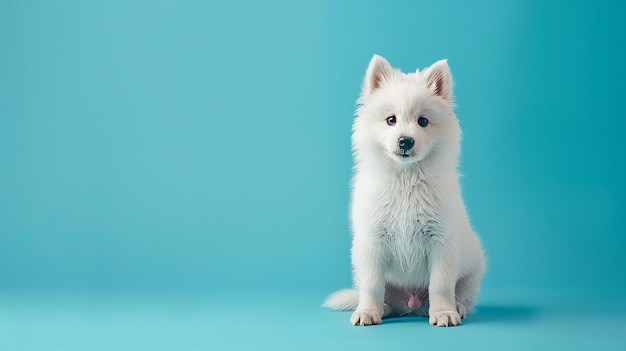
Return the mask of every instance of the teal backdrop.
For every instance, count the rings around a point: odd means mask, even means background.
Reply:
[[[103,349],[179,348],[196,349],[201,345],[223,349],[276,347],[274,338],[257,331],[255,346],[230,339],[229,330],[256,330],[254,325],[229,328],[229,312],[205,306],[217,296],[231,304],[263,305],[262,301],[274,301],[273,309],[246,313],[264,313],[281,328],[303,319],[285,301],[306,301],[312,320],[328,329],[312,332],[320,338],[291,330],[292,345],[321,347],[326,334],[335,345],[360,346],[347,323],[349,315],[317,309],[326,294],[351,284],[348,212],[351,165],[350,135],[355,103],[366,66],[375,52],[406,72],[447,57],[455,81],[456,109],[464,134],[460,169],[464,196],[473,224],[483,241],[489,263],[483,286],[486,318],[502,318],[511,323],[542,315],[542,298],[569,296],[577,307],[593,299],[611,306],[594,317],[623,331],[626,249],[626,167],[624,83],[626,79],[626,3],[618,1],[261,1],[0,1],[0,297],[0,325],[6,330],[1,349],[81,349],[95,339]],[[128,318],[148,322],[151,340],[169,329],[171,338],[148,343],[142,334],[106,330],[125,318],[126,295],[140,300],[166,296],[171,306],[194,295],[204,304],[206,316],[218,313],[222,321],[201,320],[224,329],[173,327],[155,303]],[[414,323],[394,324],[408,330],[377,329],[371,345],[401,342],[402,335],[429,334],[425,321],[408,319]],[[564,342],[557,332],[542,334],[528,322],[526,334],[501,334],[530,346]],[[77,327],[77,339],[47,328],[65,315],[68,330]],[[602,335],[607,348],[626,346],[624,338],[615,334]],[[102,317],[103,299],[120,313],[110,320]],[[570,347],[589,347],[583,326]],[[458,339],[471,331],[471,316]],[[90,302],[76,307],[68,296]],[[566,317],[559,315],[546,323],[553,326]],[[503,298],[507,301],[501,309],[492,306]],[[48,338],[28,338],[30,331]],[[178,345],[177,333],[188,341]]]

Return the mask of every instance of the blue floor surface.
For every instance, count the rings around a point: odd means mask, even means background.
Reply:
[[[351,313],[330,311],[320,307],[325,293],[251,293],[247,294],[237,293],[147,295],[143,294],[116,294],[104,295],[82,294],[61,294],[41,296],[34,294],[0,294],[0,351],[29,350],[322,350],[421,350],[432,349],[527,350],[626,350],[626,304],[606,299],[548,294],[526,293],[519,296],[498,292],[485,292],[481,298],[477,313],[469,316],[460,327],[438,328],[430,326],[425,318],[397,318],[384,320],[382,326],[354,327],[347,322]]]

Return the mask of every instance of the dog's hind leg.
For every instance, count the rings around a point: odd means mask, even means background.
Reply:
[[[476,303],[476,298],[479,292],[481,279],[482,279],[482,268],[469,274],[459,279],[456,284],[455,291],[455,297],[457,310],[461,318],[465,318],[467,314],[475,311],[474,307]]]
[[[387,318],[394,317],[396,314],[393,310],[391,306],[389,304],[385,303],[383,309],[384,309],[382,318],[384,319]]]

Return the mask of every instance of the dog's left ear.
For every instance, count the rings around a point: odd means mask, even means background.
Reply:
[[[424,72],[427,85],[433,90],[435,94],[450,102],[452,101],[452,87],[453,83],[449,67],[446,59],[437,61],[437,62],[432,65]]]

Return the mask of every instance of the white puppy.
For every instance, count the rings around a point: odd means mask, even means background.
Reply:
[[[446,60],[441,60],[421,72],[405,74],[391,67],[384,58],[374,55],[367,69],[353,127],[352,143],[355,162],[351,208],[351,217],[353,236],[352,259],[355,290],[342,290],[331,295],[323,305],[340,310],[355,310],[350,320],[353,325],[379,325],[383,317],[406,315],[428,316],[431,324],[437,326],[457,326],[475,304],[485,266],[481,245],[469,222],[461,195],[456,168],[460,147],[460,127],[453,112],[452,79]]]

